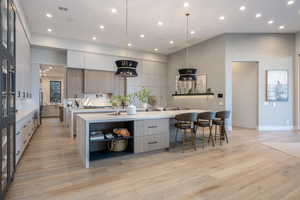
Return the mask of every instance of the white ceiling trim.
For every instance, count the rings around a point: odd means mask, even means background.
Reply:
[[[36,34],[32,34],[31,44],[35,46],[55,48],[59,49],[72,50],[92,53],[110,56],[114,56],[133,59],[147,60],[150,61],[161,62],[166,63],[167,61],[167,56],[158,54],[154,54],[142,51],[138,51],[126,49],[103,45],[94,44],[83,41],[75,40],[64,39],[56,37],[51,37],[47,35]]]

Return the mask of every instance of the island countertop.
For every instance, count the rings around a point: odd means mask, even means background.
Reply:
[[[174,118],[176,115],[184,113],[194,113],[192,112],[200,113],[208,111],[206,110],[202,110],[194,109],[196,110],[191,109],[193,110],[182,110],[162,111],[157,111],[141,112],[137,112],[137,114],[133,115],[129,115],[126,113],[122,113],[119,115],[115,115],[111,113],[105,113],[85,114],[79,114],[78,117],[79,118],[83,120],[87,123],[95,123],[108,122],[129,121],[143,120],[152,119],[159,119]]]

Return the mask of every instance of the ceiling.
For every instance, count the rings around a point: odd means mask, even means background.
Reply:
[[[64,78],[65,71],[64,67],[60,66],[46,65],[41,65],[40,69],[40,73],[41,77],[51,77]]]
[[[194,44],[223,33],[288,33],[300,31],[300,0],[295,0],[294,5],[287,5],[288,0],[174,0],[128,0],[128,29],[129,35],[127,39],[124,29],[125,20],[124,17],[124,0],[39,0],[22,0],[21,2],[32,33],[45,34],[63,38],[81,40],[96,43],[128,48],[127,43],[132,43],[131,49],[140,50],[156,53],[169,54],[185,47],[186,46],[185,35],[186,12],[191,13],[190,20],[190,31],[194,30],[196,34],[189,34],[190,38],[189,45]],[[67,8],[69,11],[62,11],[58,9],[59,6]],[[160,27],[157,25],[158,21],[162,21],[164,25]],[[259,19],[254,16],[258,13],[262,13]],[[118,13],[112,13],[112,8],[116,8]],[[247,7],[244,11],[239,10],[241,6]],[[184,7],[185,2],[189,2],[189,7]],[[279,30],[280,25],[284,25],[285,29]],[[274,20],[273,24],[268,24],[268,20]],[[47,12],[51,14],[52,18],[46,16]],[[220,20],[219,16],[224,16],[225,20]],[[144,38],[140,38],[140,34],[144,34]],[[100,29],[100,25],[104,26],[103,30]],[[52,29],[51,33],[46,30]],[[98,38],[95,40],[91,39],[94,37]],[[168,43],[172,40],[174,44]]]

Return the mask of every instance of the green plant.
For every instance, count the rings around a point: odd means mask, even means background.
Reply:
[[[122,99],[120,95],[116,96],[112,96],[110,100],[110,104],[111,103],[113,107],[120,107],[122,104]]]
[[[138,93],[137,91],[137,98],[138,98],[140,102],[144,103],[148,103],[148,101],[150,94],[150,90],[146,88],[141,89]]]
[[[124,106],[129,104],[133,104],[136,98],[136,94],[134,93],[135,94],[130,94],[126,96],[121,95],[113,96],[111,97],[110,102],[111,103],[113,107],[117,107]]]

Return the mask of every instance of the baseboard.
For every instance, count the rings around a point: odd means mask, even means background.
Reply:
[[[293,126],[259,126],[257,129],[260,131],[280,131],[291,130],[295,130],[295,127]]]

